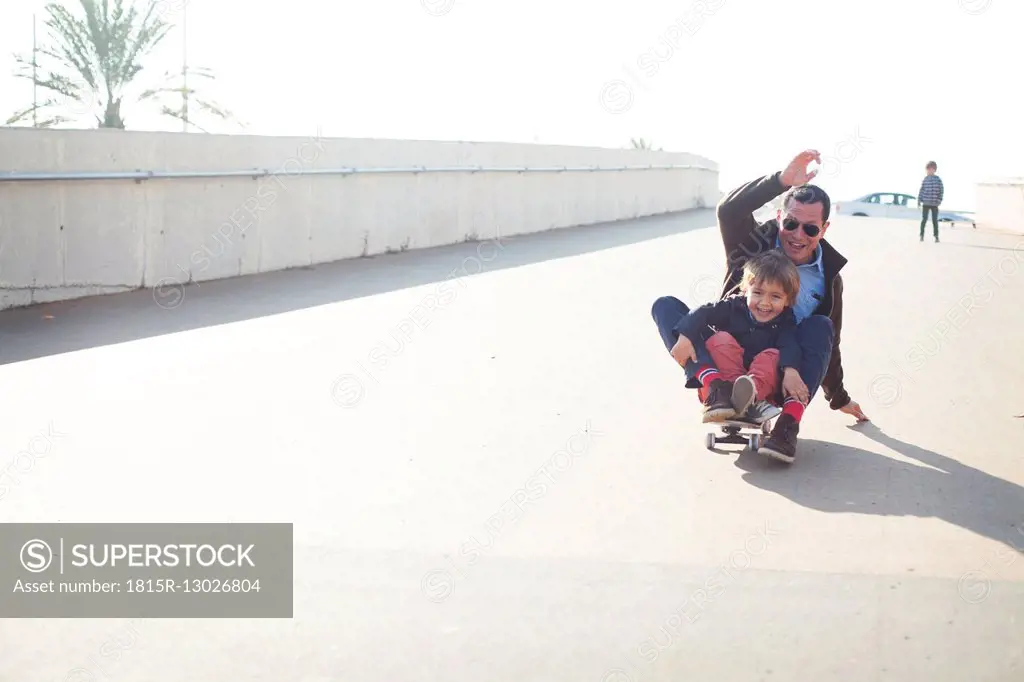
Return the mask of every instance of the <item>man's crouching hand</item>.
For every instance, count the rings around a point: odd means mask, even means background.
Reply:
[[[857,402],[852,400],[839,410],[842,412],[856,417],[858,422],[862,422],[869,421],[869,419],[864,413]]]
[[[691,360],[696,362],[696,354],[693,346],[690,340],[685,335],[680,334],[676,342],[670,352],[671,356],[676,360],[679,365],[685,366],[686,362]]]

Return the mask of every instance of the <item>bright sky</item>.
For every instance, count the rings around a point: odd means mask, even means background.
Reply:
[[[722,189],[776,170],[804,147],[833,156],[818,180],[837,201],[877,190],[917,193],[926,161],[935,159],[946,187],[946,209],[974,210],[975,180],[1024,174],[1024,136],[1021,132],[1024,2],[1017,0],[633,0],[629,3],[564,0],[380,0],[367,2],[304,0],[265,4],[248,0],[188,0],[187,11],[189,63],[213,68],[219,76],[208,92],[243,118],[253,134],[307,135],[320,128],[326,136],[470,140],[622,147],[641,135],[667,150],[696,152],[720,162]],[[33,10],[42,17],[43,0],[17,0],[4,4],[0,24],[0,55],[13,67],[12,51],[31,52]],[[31,102],[31,82],[4,76],[0,90],[0,117]],[[181,66],[182,35],[179,26],[152,59],[152,77]],[[181,125],[150,116],[138,105],[125,105],[128,128],[177,130]],[[165,0],[168,20],[181,24],[183,0]],[[216,132],[239,132],[238,128],[213,127]]]

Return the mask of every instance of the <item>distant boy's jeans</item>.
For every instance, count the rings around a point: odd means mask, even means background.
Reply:
[[[920,237],[923,239],[929,212],[931,212],[933,227],[934,237],[938,239],[938,224],[937,215],[938,207],[936,206],[922,205],[922,218],[920,226]]]
[[[813,399],[825,377],[831,356],[834,332],[832,322],[827,316],[815,314],[804,319],[797,328],[797,339],[801,349],[801,364],[799,373],[809,392],[809,400]],[[673,330],[682,317],[690,312],[686,305],[674,297],[666,296],[656,300],[652,307],[652,316],[667,350],[671,350],[678,337],[678,333]],[[686,387],[697,389],[701,387],[696,377],[700,367],[714,366],[712,359],[704,343],[694,343],[694,347],[698,362],[688,361],[684,367],[687,380]]]

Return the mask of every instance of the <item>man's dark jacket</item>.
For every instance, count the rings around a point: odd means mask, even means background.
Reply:
[[[687,337],[695,345],[708,339],[712,333],[707,326],[713,327],[715,331],[728,333],[744,348],[743,363],[748,369],[755,356],[765,350],[775,348],[779,350],[779,370],[789,367],[799,370],[801,353],[796,334],[797,324],[793,308],[787,307],[781,315],[765,323],[760,323],[752,318],[745,295],[734,295],[717,302],[701,306],[682,318],[675,328],[679,334]]]
[[[737,290],[742,279],[743,267],[748,259],[775,247],[779,230],[778,221],[774,218],[760,225],[753,216],[754,212],[789,189],[780,182],[781,171],[750,182],[734,190],[721,199],[717,207],[717,216],[727,260],[727,268],[722,298]],[[842,302],[843,282],[839,273],[848,260],[840,254],[823,237],[820,241],[825,277],[824,297],[813,313],[828,316],[833,324],[833,346],[830,361],[821,386],[831,409],[836,410],[846,406],[851,400],[843,385],[843,373],[840,348],[842,320]]]

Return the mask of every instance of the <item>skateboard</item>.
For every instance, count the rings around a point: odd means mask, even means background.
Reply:
[[[732,418],[719,422],[711,422],[706,425],[720,428],[724,436],[717,436],[713,432],[706,434],[706,447],[710,450],[714,449],[716,443],[746,445],[754,452],[758,450],[764,439],[768,437],[771,432],[771,422],[779,415],[775,415],[759,422],[751,419]],[[740,435],[746,432],[746,436]]]

